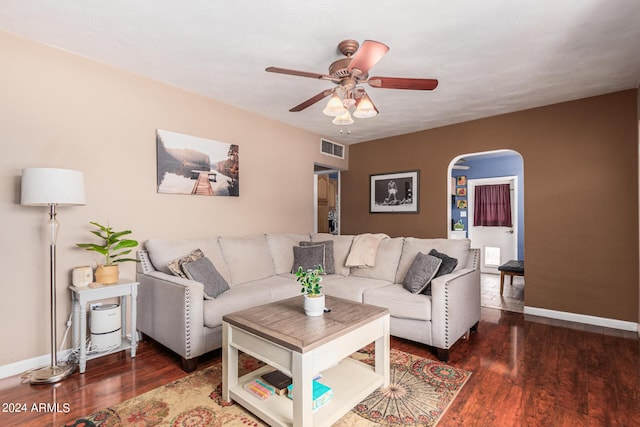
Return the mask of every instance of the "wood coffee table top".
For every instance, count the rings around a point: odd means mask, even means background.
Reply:
[[[294,351],[304,353],[322,345],[365,324],[388,314],[388,309],[329,296],[325,296],[325,306],[332,311],[325,313],[321,316],[313,317],[305,315],[303,307],[303,296],[299,296],[255,307],[223,316],[223,321]]]

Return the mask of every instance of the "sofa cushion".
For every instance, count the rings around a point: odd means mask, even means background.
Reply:
[[[231,287],[231,289],[218,296],[217,298],[203,301],[204,325],[210,328],[219,327],[222,323],[222,317],[227,314],[272,302],[272,298],[268,287],[252,286],[251,282],[237,285]]]
[[[329,275],[327,276],[323,276],[322,286],[325,294],[358,302],[363,302],[363,295],[367,290],[375,288],[388,286],[391,282],[381,280],[359,277],[350,276],[346,277],[339,275]]]
[[[380,242],[377,252],[377,258],[374,267],[352,267],[350,272],[352,276],[378,279],[393,282],[395,278],[400,258],[402,253],[403,244],[404,238],[386,238]]]
[[[321,245],[317,245],[313,246],[294,246],[293,248],[294,260],[290,271],[293,273],[297,272],[300,267],[305,271],[316,268],[319,264],[324,270],[325,258],[325,246]]]
[[[171,273],[179,277],[188,278],[183,269],[183,263],[194,261],[202,258],[206,255],[199,249],[195,249],[194,251],[171,262],[167,266]]]
[[[364,303],[388,308],[392,317],[427,321],[431,320],[431,297],[420,293],[414,294],[409,292],[400,284],[393,284],[383,287],[366,289],[362,298]]]
[[[267,243],[272,256],[276,274],[281,274],[290,272],[293,264],[293,246],[298,246],[300,241],[306,241],[310,239],[310,234],[292,233],[272,233],[270,234],[266,234]]]
[[[301,295],[301,287],[296,280],[295,276],[291,274],[285,275],[278,275],[243,284],[242,286],[250,286],[252,290],[257,290],[260,292],[267,289],[271,296],[271,301],[276,301]]]
[[[230,289],[227,282],[218,271],[213,264],[206,256],[205,257],[183,263],[182,267],[185,274],[189,279],[202,283],[204,287],[204,295],[205,299],[212,299],[217,297],[221,294]]]
[[[436,257],[442,260],[442,262],[439,268],[435,277],[438,277],[453,272],[456,268],[458,264],[458,260],[449,256],[446,254],[439,252],[435,249],[432,249],[429,253],[429,255]]]
[[[333,240],[327,240],[325,241],[316,242],[304,241],[300,241],[299,244],[301,246],[311,246],[322,245],[324,248],[324,263],[323,265],[324,273],[329,274],[335,274],[335,264],[333,250]]]
[[[399,284],[403,283],[404,278],[416,255],[420,252],[427,254],[434,248],[438,251],[458,260],[458,263],[454,271],[461,268],[465,265],[469,253],[470,243],[470,239],[423,239],[407,237],[404,241],[402,253],[398,267],[395,282]]]
[[[443,261],[441,259],[431,255],[418,252],[403,281],[403,287],[413,294],[420,293],[429,285],[431,281],[436,275]]]
[[[354,237],[353,235],[334,235],[326,233],[317,233],[312,235],[311,242],[319,242],[328,240],[332,240],[334,243],[333,247],[334,261],[336,274],[339,274],[343,276],[349,276],[350,272],[350,268],[345,265]]]
[[[275,275],[275,266],[264,234],[253,234],[253,235],[230,237],[220,237],[219,242],[222,254],[229,269],[231,286],[256,280]]]
[[[201,249],[205,256],[209,258],[223,277],[230,283],[230,274],[221,252],[217,237],[211,237],[213,238],[197,239],[169,240],[170,239],[150,239],[145,242],[145,248],[147,249],[151,262],[156,270],[163,272],[167,274],[172,274],[168,267],[169,263],[178,258],[186,256],[196,249]]]

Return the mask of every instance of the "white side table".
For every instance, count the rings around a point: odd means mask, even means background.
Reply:
[[[84,373],[86,369],[86,364],[87,360],[128,349],[130,349],[132,358],[136,356],[137,338],[136,320],[137,312],[137,288],[139,283],[123,279],[114,284],[106,285],[100,285],[97,287],[79,287],[71,286],[69,287],[72,292],[73,320],[73,346],[79,345],[79,372]],[[87,321],[86,316],[87,304],[92,301],[107,299],[120,296],[120,304],[122,312],[122,343],[120,347],[104,352],[87,356],[86,351],[86,337]],[[126,317],[127,313],[127,296],[131,296],[130,321],[131,338],[129,340],[126,335],[127,325]]]

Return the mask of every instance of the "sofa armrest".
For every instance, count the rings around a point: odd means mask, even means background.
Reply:
[[[480,269],[464,268],[436,278],[431,282],[432,302],[432,340],[435,347],[443,349],[448,349],[473,326],[480,320],[481,299],[480,274]]]
[[[147,273],[137,273],[137,280],[139,284],[137,303],[137,329],[187,359],[191,359],[203,354],[205,349],[204,340],[203,287],[201,283],[156,271],[151,271]]]
[[[479,248],[472,248],[469,250],[469,254],[467,258],[466,265],[463,267],[467,268],[476,269],[480,269],[480,259],[481,253]]]

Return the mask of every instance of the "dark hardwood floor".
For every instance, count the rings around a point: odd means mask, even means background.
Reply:
[[[640,426],[640,341],[637,334],[483,308],[478,333],[473,333],[468,340],[462,340],[453,347],[449,364],[471,371],[472,375],[441,421],[438,426]],[[137,356],[134,360],[125,352],[88,361],[85,374],[76,373],[54,386],[21,384],[19,376],[0,380],[1,399],[0,426],[59,426],[187,375],[180,368],[179,358],[153,341],[140,343]],[[392,338],[391,347],[435,360],[435,356],[430,348],[409,341]],[[202,368],[220,361],[220,351],[206,355],[198,367]],[[27,412],[13,413],[4,412],[12,405],[27,405]],[[32,410],[33,403],[50,406],[40,412]],[[59,412],[49,412],[57,404]]]

